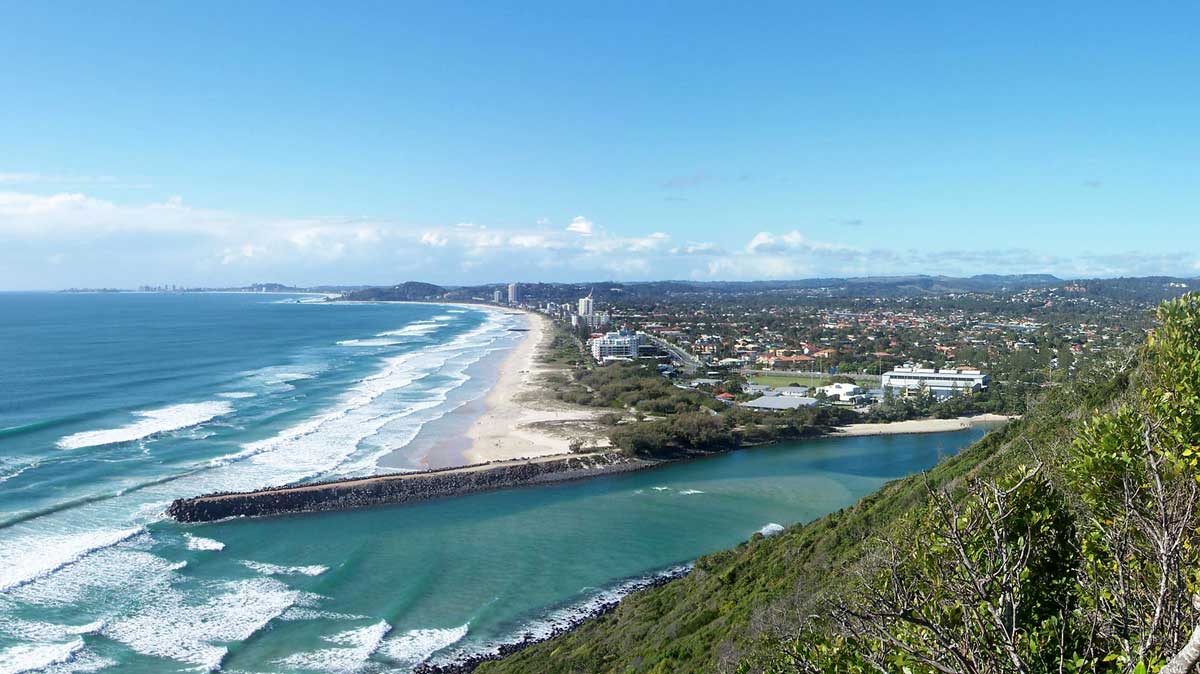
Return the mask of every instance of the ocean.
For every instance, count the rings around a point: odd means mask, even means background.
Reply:
[[[419,662],[483,650],[550,629],[551,621],[621,593],[627,585],[782,525],[806,521],[850,504],[892,479],[924,469],[982,436],[982,429],[930,435],[824,439],[737,452],[645,472],[398,507],[185,526],[164,519],[162,511],[176,497],[421,467],[432,443],[469,423],[471,404],[485,394],[498,357],[521,338],[525,317],[489,309],[445,305],[337,303],[313,297],[251,294],[0,294],[0,674],[23,672],[406,672]]]

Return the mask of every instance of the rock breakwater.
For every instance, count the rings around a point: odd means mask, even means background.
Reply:
[[[653,466],[658,463],[628,457],[617,452],[601,452],[588,454],[553,456],[410,473],[400,473],[263,489],[250,492],[212,494],[175,500],[167,510],[168,516],[185,523],[209,522],[234,517],[258,517],[360,508],[383,505],[404,504],[508,488],[565,481],[638,470]]]

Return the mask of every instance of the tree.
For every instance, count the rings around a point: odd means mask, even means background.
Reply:
[[[1079,497],[1084,567],[1081,581],[1088,602],[1085,608],[1100,637],[1113,646],[1109,655],[1123,672],[1168,662],[1162,671],[1181,674],[1191,670],[1200,658],[1200,545],[1197,514],[1200,449],[1200,295],[1191,294],[1161,305],[1157,314],[1161,324],[1143,347],[1143,366],[1136,374],[1130,399],[1115,410],[1089,420],[1071,447],[1066,474]]]
[[[1075,601],[1073,583],[1075,555],[1072,523],[1057,493],[1042,474],[1040,463],[1002,482],[975,482],[962,498],[926,485],[930,505],[916,525],[921,543],[907,546],[898,541],[881,541],[859,570],[857,590],[850,598],[838,600],[827,617],[808,627],[764,669],[769,672],[940,672],[946,674],[1031,674],[1035,672],[1081,671],[1084,664],[1073,659],[1064,669],[1061,654],[1071,649],[1074,630],[1066,629]]]
[[[769,651],[762,662],[748,663],[743,671],[788,672],[878,672],[998,674],[1040,674],[1086,672],[1187,674],[1196,670],[1200,655],[1200,295],[1189,295],[1159,306],[1159,326],[1139,353],[1138,366],[1114,381],[1123,394],[1082,398],[1104,402],[1105,408],[1078,424],[1074,437],[1038,449],[1055,458],[997,480],[974,480],[964,487],[928,488],[926,507],[886,540],[880,540],[855,568],[857,581],[830,601],[825,610],[804,621],[793,638]]]

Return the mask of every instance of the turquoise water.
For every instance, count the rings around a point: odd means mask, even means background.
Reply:
[[[174,496],[367,473],[392,449],[391,463],[416,467],[420,458],[404,451],[425,424],[454,425],[453,410],[484,390],[469,379],[489,353],[511,346],[523,317],[448,306],[319,304],[257,295],[68,295],[0,294],[0,351],[7,365],[0,391],[0,672],[154,672],[216,669],[251,672],[404,672],[422,659],[484,649],[520,634],[545,630],[548,620],[620,591],[622,584],[735,544],[768,525],[805,521],[850,504],[885,482],[927,467],[981,436],[978,430],[933,435],[829,439],[735,453],[647,472],[400,507],[188,526],[162,520],[161,511]]]

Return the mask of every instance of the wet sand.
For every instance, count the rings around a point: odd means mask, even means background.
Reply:
[[[543,378],[561,368],[541,362],[539,355],[548,347],[553,334],[553,327],[549,319],[537,313],[529,313],[529,331],[524,339],[512,350],[501,364],[498,378],[484,401],[485,409],[465,432],[470,444],[464,455],[468,464],[527,457],[544,456],[569,452],[572,437],[588,438],[590,448],[607,446],[607,440],[596,438],[595,419],[605,410],[595,410],[565,403],[554,398],[551,386]]]

